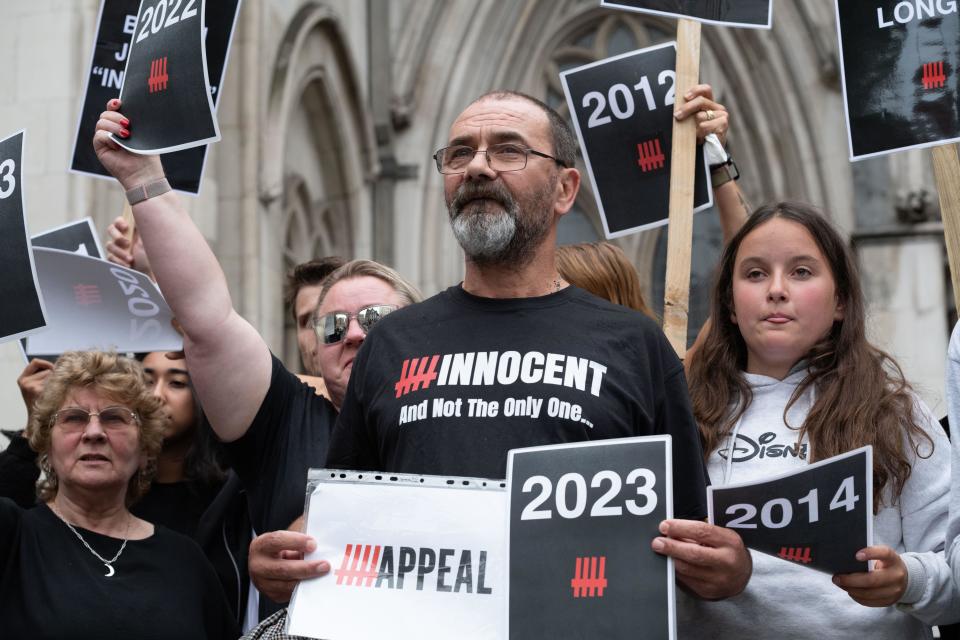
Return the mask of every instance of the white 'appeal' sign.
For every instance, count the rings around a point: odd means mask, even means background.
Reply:
[[[299,583],[289,606],[287,633],[331,640],[432,640],[501,640],[504,636],[506,604],[506,540],[507,494],[503,480],[312,470],[308,487],[307,532],[317,541],[317,549],[305,559],[327,559],[331,565],[330,575]]]

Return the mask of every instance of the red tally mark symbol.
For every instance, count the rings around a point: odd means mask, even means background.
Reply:
[[[168,89],[167,88],[169,78],[167,70],[167,57],[162,57],[151,61],[151,65],[150,74],[148,80],[148,86],[150,94]]]
[[[923,64],[922,82],[924,89],[943,88],[946,81],[946,77],[944,73],[944,63],[941,61],[938,62],[928,63]]]
[[[638,163],[644,173],[657,169],[661,169],[664,167],[665,157],[662,151],[659,138],[655,138],[637,144],[639,157]]]
[[[346,579],[346,586],[364,586],[369,587],[373,585],[373,580],[378,577],[378,564],[381,552],[381,545],[357,545],[347,544],[340,568],[335,573],[337,580],[336,585],[342,585]]]
[[[605,556],[594,557],[576,557],[575,576],[571,581],[574,598],[589,597],[603,597],[607,582],[605,575],[605,566],[606,560]]]
[[[102,301],[99,289],[96,285],[76,284],[73,288],[74,298],[77,304],[83,306],[87,306],[95,304],[100,304]]]
[[[781,547],[780,552],[776,555],[782,559],[805,564],[809,564],[812,560],[811,551],[810,547]]]
[[[396,399],[412,391],[429,388],[430,384],[437,378],[436,367],[440,357],[439,355],[418,358],[404,359],[401,376],[399,381],[395,383]]]

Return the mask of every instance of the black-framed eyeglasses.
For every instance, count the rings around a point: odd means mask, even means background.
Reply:
[[[351,319],[356,318],[359,326],[365,334],[386,315],[398,309],[393,305],[374,305],[360,309],[356,314],[349,314],[345,312],[332,312],[316,318],[312,321],[312,325],[319,340],[326,345],[334,344],[343,340],[348,330]]]
[[[60,427],[64,432],[73,432],[84,431],[93,416],[97,417],[101,427],[105,430],[121,430],[139,423],[139,419],[136,413],[125,407],[119,406],[109,406],[98,412],[91,412],[81,408],[75,407],[60,410],[53,415],[53,424]]]
[[[464,173],[467,167],[477,153],[484,153],[491,169],[498,172],[503,172],[523,170],[526,166],[530,154],[552,160],[562,167],[567,167],[566,163],[552,156],[515,143],[502,143],[489,146],[486,150],[478,150],[466,145],[456,145],[443,148],[437,151],[434,155],[438,170],[441,174],[448,175]]]

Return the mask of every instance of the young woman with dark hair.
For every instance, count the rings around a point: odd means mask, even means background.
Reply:
[[[712,300],[712,322],[689,366],[689,385],[693,408],[701,430],[711,481],[715,486],[765,478],[866,445],[873,445],[874,510],[873,545],[856,553],[859,560],[873,562],[872,572],[830,576],[762,554],[753,554],[754,571],[744,593],[723,602],[690,601],[680,608],[682,623],[702,638],[866,637],[891,639],[929,637],[929,625],[948,621],[958,613],[956,593],[942,556],[950,473],[949,444],[936,419],[913,392],[895,361],[866,340],[864,297],[851,251],[833,227],[809,205],[786,202],[763,207],[752,215],[727,246],[721,261]],[[778,454],[756,455],[756,443],[781,444]]]

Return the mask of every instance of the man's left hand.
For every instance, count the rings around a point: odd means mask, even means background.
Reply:
[[[680,583],[695,595],[706,600],[719,600],[737,595],[745,589],[752,572],[752,560],[739,535],[729,529],[709,524],[703,521],[671,519],[663,521],[659,527],[662,537],[655,538],[651,544],[654,551],[673,558],[676,576]]]

